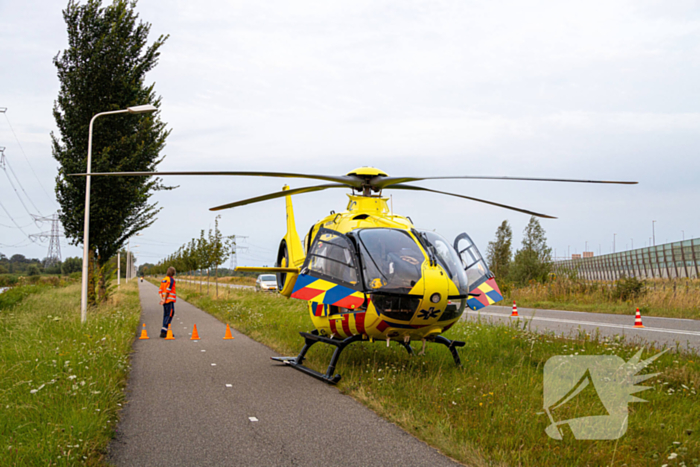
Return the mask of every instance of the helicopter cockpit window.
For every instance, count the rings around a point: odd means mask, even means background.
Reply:
[[[309,271],[323,278],[355,288],[360,285],[355,248],[349,239],[343,235],[327,229],[321,229],[312,244],[304,266]]]
[[[446,239],[436,233],[427,231],[421,233],[423,237],[427,242],[429,247],[432,247],[435,254],[440,264],[447,272],[449,276],[458,288],[461,294],[465,295],[469,293],[469,283],[467,273],[465,271],[459,256],[453,247]]]
[[[466,233],[462,233],[455,239],[454,246],[461,259],[468,278],[469,289],[472,290],[480,285],[491,277],[493,277],[478,249],[471,239]]]
[[[413,238],[406,232],[398,229],[380,228],[356,230],[365,274],[365,285],[368,290],[389,290],[406,293],[412,289],[422,276],[421,268],[425,258],[424,254]]]

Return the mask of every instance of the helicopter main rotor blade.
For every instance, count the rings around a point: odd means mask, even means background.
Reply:
[[[362,187],[362,183],[361,179],[351,176],[338,176],[274,172],[240,171],[189,171],[167,172],[101,172],[88,174],[91,176],[154,176],[177,175],[226,176],[251,176],[264,177],[287,178],[299,178],[320,180],[341,183],[358,189]],[[69,174],[69,176],[87,176],[87,173],[77,173],[75,174]]]
[[[287,196],[324,190],[330,188],[347,188],[347,185],[341,184],[328,184],[324,185],[321,185],[285,190],[239,201],[211,208],[210,209],[211,211],[215,211],[232,208],[245,205]]]
[[[556,219],[556,217],[527,210],[494,202],[482,199],[441,191],[414,186],[398,184],[399,185],[391,185],[386,187],[385,189],[399,189],[419,191],[425,191],[440,194],[457,197],[483,203],[516,211],[538,217],[553,219]]]
[[[372,188],[382,189],[389,186],[401,183],[426,180],[466,179],[485,180],[499,180],[522,181],[534,181],[557,182],[609,184],[626,184],[624,185],[639,184],[635,181],[617,181],[595,180],[573,179],[542,178],[522,177],[493,176],[440,176],[436,177],[377,177],[371,181]]]

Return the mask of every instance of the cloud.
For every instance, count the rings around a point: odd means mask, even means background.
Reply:
[[[561,220],[545,223],[551,243],[561,249],[570,244],[606,244],[614,233],[644,240],[651,208],[665,216],[656,226],[679,238],[681,230],[700,234],[700,220],[688,217],[682,207],[700,203],[700,195],[690,188],[700,175],[697,98],[700,65],[700,12],[693,1],[462,2],[457,0],[427,1],[268,2],[205,0],[199,2],[154,0],[137,4],[141,19],[152,23],[150,39],[170,33],[157,67],[147,76],[163,99],[162,117],[172,131],[161,170],[222,169],[291,171],[342,174],[362,165],[375,165],[393,174],[478,174],[633,179],[642,182],[636,188],[491,182],[425,182],[424,186],[472,195],[557,215]],[[55,174],[48,133],[54,126],[51,109],[59,87],[51,58],[67,45],[60,5],[46,0],[0,5],[7,27],[0,31],[0,40],[17,45],[0,50],[4,99],[21,142],[44,185],[52,187]],[[164,255],[204,229],[214,219],[207,207],[280,189],[279,180],[218,178],[200,180],[178,178],[179,190],[155,195],[165,210],[148,234],[155,238],[168,231],[172,245],[155,246],[149,251]],[[512,221],[517,238],[528,217],[465,201],[411,193],[394,194],[395,209],[450,236],[467,229],[483,250],[504,217]],[[281,203],[274,201],[224,212],[221,224],[231,233],[249,235],[256,244],[274,249],[284,230]],[[341,190],[297,196],[300,231],[332,209],[341,210],[347,201]],[[3,230],[3,244],[22,239],[16,232]],[[32,176],[25,166],[18,175],[30,186]],[[45,248],[33,247],[31,255],[43,255]],[[19,149],[1,141],[13,156]],[[9,140],[0,120],[0,137]],[[17,216],[22,207],[9,205]],[[3,201],[15,195],[2,191]]]

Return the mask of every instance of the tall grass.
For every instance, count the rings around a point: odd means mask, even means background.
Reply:
[[[141,311],[135,281],[123,286],[107,303],[88,311],[88,323],[80,324],[80,288],[78,284],[63,288],[45,288],[25,297],[19,302],[0,311],[0,465],[102,465],[103,452],[112,436],[120,406],[124,400],[123,390],[128,372],[128,359]]]
[[[524,287],[506,287],[505,302],[516,301],[519,306],[548,309],[564,309],[568,310],[622,314],[633,314],[636,308],[640,308],[643,314],[653,316],[700,319],[700,280],[682,279],[674,281],[657,279],[641,281],[641,291],[628,297],[623,291],[626,281],[608,282],[573,279],[564,276],[545,283],[533,283]]]
[[[700,388],[700,356],[679,348],[661,356],[644,373],[661,372],[646,384],[652,388],[637,395],[650,402],[630,404],[629,429],[621,439],[610,441],[581,441],[570,436],[561,441],[550,439],[544,431],[550,420],[543,413],[543,366],[550,357],[557,355],[617,355],[627,360],[637,351],[638,346],[619,337],[599,340],[584,333],[573,335],[571,339],[533,333],[525,327],[496,325],[474,321],[458,323],[445,335],[468,343],[460,351],[463,363],[461,369],[455,366],[446,348],[430,343],[425,357],[410,356],[395,342],[388,349],[384,343],[359,343],[349,346],[341,356],[337,370],[343,377],[338,387],[382,416],[461,462],[475,466],[593,466],[700,465],[700,407],[697,392]],[[189,285],[178,286],[179,295],[260,342],[285,355],[297,355],[303,343],[297,332],[313,329],[305,301],[285,300],[282,296],[235,289],[214,298]],[[324,373],[333,349],[318,344],[310,350],[306,364]],[[580,416],[594,415],[584,403],[576,408]],[[342,424],[342,412],[328,413]],[[646,349],[645,358],[660,349]],[[281,365],[278,371],[295,371]]]
[[[256,282],[256,278],[252,277],[242,276],[223,276],[216,279],[218,283],[243,285],[254,286]],[[197,282],[201,282],[206,285],[207,281],[207,276],[196,276],[180,275],[178,274],[177,278],[194,281]],[[215,284],[215,279],[213,275],[209,279],[210,286]]]

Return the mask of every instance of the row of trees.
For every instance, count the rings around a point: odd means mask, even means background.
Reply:
[[[36,275],[44,273],[47,274],[61,274],[68,275],[74,272],[80,272],[82,265],[82,260],[77,257],[71,257],[67,258],[62,262],[54,262],[50,267],[45,267],[46,259],[42,260],[35,258],[28,258],[21,254],[16,254],[8,259],[4,254],[0,253],[0,274]]]
[[[39,270],[43,269],[42,261],[37,258],[28,258],[21,254],[16,254],[8,258],[0,252],[0,273],[27,274],[31,268],[35,268]]]
[[[507,220],[504,220],[497,230],[495,240],[488,244],[487,253],[487,260],[489,267],[497,278],[518,285],[527,285],[530,281],[543,282],[547,280],[552,267],[551,248],[547,246],[547,241],[544,230],[536,217],[532,217],[523,232],[522,247],[513,254],[512,249],[512,229]]]
[[[141,269],[144,274],[165,274],[168,268],[172,266],[178,271],[183,272],[188,271],[191,276],[194,271],[207,271],[207,289],[209,289],[209,280],[213,268],[215,277],[218,277],[218,269],[235,251],[235,236],[223,236],[218,226],[220,216],[216,216],[214,228],[209,230],[207,234],[202,229],[199,238],[194,238],[180,247],[177,251],[150,267]],[[217,289],[218,293],[218,283],[215,279]]]

